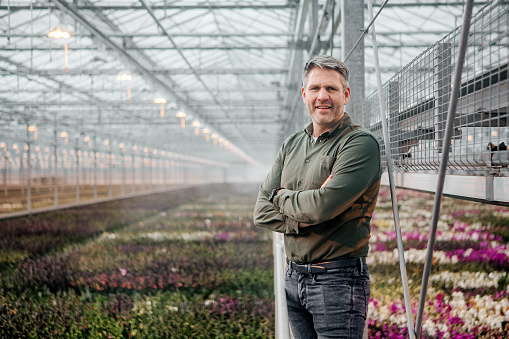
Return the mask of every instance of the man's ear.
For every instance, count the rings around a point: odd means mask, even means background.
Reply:
[[[350,87],[347,87],[344,93],[345,99],[344,105],[345,103],[345,105],[348,104],[350,96]]]
[[[303,87],[302,86],[301,90],[303,102],[305,103],[306,101],[305,88]]]

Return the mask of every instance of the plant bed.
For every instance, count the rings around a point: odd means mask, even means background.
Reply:
[[[252,215],[255,192],[245,195],[214,189],[183,200],[177,197],[140,202],[112,202],[107,205],[50,214],[55,220],[39,216],[15,220],[20,227],[4,227],[4,235],[20,240],[19,244],[2,243],[2,253],[9,253],[0,280],[0,337],[25,338],[103,337],[108,338],[271,338],[275,337],[272,237],[271,232],[252,226]],[[508,231],[509,209],[445,198],[438,227],[437,241],[424,313],[423,338],[507,338],[509,317],[509,274],[508,245],[503,233]],[[372,290],[368,318],[369,338],[407,338],[406,319],[390,201],[387,189],[382,190],[372,225],[369,258]],[[412,311],[415,317],[420,289],[432,206],[429,194],[398,190]]]

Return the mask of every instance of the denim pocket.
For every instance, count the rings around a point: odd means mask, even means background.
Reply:
[[[314,275],[313,283],[308,284],[307,291],[306,306],[313,316],[315,329],[319,334],[326,336],[338,336],[350,338],[362,338],[362,336],[367,315],[367,307],[369,300],[369,280],[364,277],[354,277],[353,275],[356,268],[346,268],[339,272]]]

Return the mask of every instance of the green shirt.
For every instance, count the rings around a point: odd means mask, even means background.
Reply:
[[[298,263],[316,263],[336,259],[343,256],[354,257],[367,256],[370,233],[370,222],[378,195],[381,173],[380,147],[377,139],[366,129],[352,122],[346,112],[337,125],[320,135],[315,143],[313,139],[313,127],[311,123],[306,129],[291,136],[284,142],[267,177],[260,187],[254,214],[255,225],[285,234],[285,248],[288,259]],[[272,203],[268,201],[272,189],[282,187]],[[307,227],[297,227],[300,222],[314,225]],[[330,175],[332,177],[325,187],[321,187]]]

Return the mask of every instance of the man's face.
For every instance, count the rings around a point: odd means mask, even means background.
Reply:
[[[342,83],[342,77],[337,71],[329,69],[322,69],[318,67],[311,70],[309,74],[306,87],[302,89],[302,94],[303,100],[311,117],[314,124],[317,124],[326,129],[330,128],[340,120],[344,113],[344,105],[348,104],[350,93],[350,87],[344,89]]]

